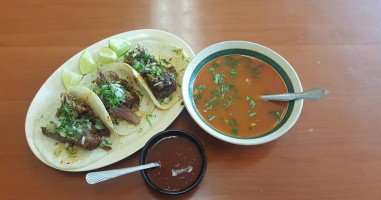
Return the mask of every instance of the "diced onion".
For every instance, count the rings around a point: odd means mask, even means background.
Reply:
[[[156,83],[152,86],[162,85],[164,83],[161,81]]]
[[[91,123],[87,123],[87,125],[86,123],[87,129],[91,130],[92,128],[91,127]],[[82,130],[81,131],[82,133]]]
[[[85,136],[82,136],[81,145],[84,145],[85,141]]]
[[[118,98],[123,97],[125,96],[125,92],[121,89],[121,85],[119,84],[111,84],[112,90]]]

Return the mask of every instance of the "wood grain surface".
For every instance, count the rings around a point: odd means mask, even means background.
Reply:
[[[238,1],[224,0],[216,1],[186,0],[118,1],[32,0],[1,0],[0,5],[0,180],[0,199],[203,199],[381,199],[381,132],[378,124],[381,118],[381,1],[377,0],[358,1],[354,0],[292,0],[256,1],[242,0]],[[85,172],[77,173],[62,172],[51,168],[39,161],[30,150],[26,141],[24,126],[26,113],[34,96],[45,81],[57,68],[73,55],[101,39],[123,32],[146,28],[163,30],[175,34],[187,42],[196,53],[214,43],[230,40],[246,40],[264,45],[276,51],[289,61],[299,75],[304,89],[319,87],[331,90],[326,98],[316,102],[305,102],[300,118],[289,132],[275,141],[257,146],[239,146],[222,142],[203,131],[191,118],[185,109],[169,128],[181,129],[193,133],[204,144],[208,158],[207,173],[199,186],[191,192],[176,197],[161,195],[148,188],[139,173],[130,174],[101,184],[89,185],[85,182]],[[106,170],[137,165],[140,151],[125,159],[102,169]]]

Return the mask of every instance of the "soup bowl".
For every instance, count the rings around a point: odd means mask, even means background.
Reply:
[[[245,137],[236,135],[222,131],[211,124],[211,119],[220,120],[218,116],[213,116],[208,119],[204,119],[201,112],[208,112],[209,108],[202,111],[197,109],[198,100],[195,91],[199,89],[195,84],[196,77],[198,77],[199,72],[208,70],[214,74],[214,72],[208,64],[215,60],[224,56],[241,56],[254,59],[272,68],[276,72],[283,82],[286,92],[295,93],[303,91],[301,84],[296,72],[288,62],[284,58],[274,51],[264,46],[255,43],[244,41],[226,41],[209,46],[196,55],[189,64],[185,71],[182,83],[182,93],[185,106],[191,116],[198,125],[209,134],[219,139],[233,144],[244,145],[256,145],[265,143],[276,139],[285,134],[296,122],[301,112],[303,104],[303,100],[289,101],[277,123],[264,132],[257,135]],[[236,111],[235,115],[246,115],[251,113],[250,118],[255,114],[254,101],[252,105],[253,110],[249,110],[245,113]],[[220,118],[227,124],[234,126],[235,121],[227,120],[222,117]],[[203,105],[207,106],[213,99],[208,100],[204,100]],[[236,107],[232,106],[230,116],[234,112]],[[231,75],[227,73],[221,74],[222,77]],[[257,94],[259,99],[262,94]],[[245,100],[250,100],[248,95]],[[215,84],[219,81],[215,79]],[[257,123],[251,123],[255,126]],[[242,90],[248,89],[244,88]],[[273,120],[269,118],[268,120]]]

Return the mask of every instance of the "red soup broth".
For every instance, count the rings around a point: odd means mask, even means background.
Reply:
[[[265,101],[261,99],[260,95],[283,93],[287,92],[284,82],[278,73],[270,66],[261,60],[251,57],[240,55],[227,55],[216,58],[205,65],[198,73],[195,79],[193,87],[193,94],[194,102],[199,113],[206,122],[216,129],[228,135],[239,137],[254,137],[265,133],[271,130],[281,121],[285,114],[289,102]]]
[[[160,167],[150,169],[146,170],[146,173],[151,182],[160,189],[170,191],[181,191],[186,189],[193,185],[197,181],[201,174],[203,165],[202,153],[196,144],[188,138],[180,136],[168,136],[158,141],[148,150],[145,163],[160,162]]]

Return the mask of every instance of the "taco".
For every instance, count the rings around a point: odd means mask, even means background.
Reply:
[[[155,41],[141,41],[136,47],[126,54],[124,61],[126,63],[132,68],[138,80],[144,87],[147,90],[156,106],[162,109],[169,109],[182,98],[180,84],[184,71],[188,64],[189,58],[182,49],[172,45]]]
[[[95,93],[84,87],[76,86],[68,89],[66,93],[61,94],[61,100],[60,105],[57,110],[48,107],[45,111],[49,109],[51,113],[45,112],[44,114],[49,116],[49,122],[45,121],[46,125],[41,127],[40,132],[34,133],[34,142],[36,147],[41,155],[48,164],[56,168],[64,170],[79,168],[84,167],[92,163],[106,155],[119,144],[119,139],[113,128],[113,124],[102,103]]]
[[[85,76],[80,83],[80,85],[87,87],[93,90],[101,100],[112,119],[116,132],[120,135],[127,135],[143,129],[148,123],[146,119],[152,112],[155,106],[151,100],[147,92],[137,81],[131,69],[125,63],[114,63],[112,64],[104,65],[96,72]]]

